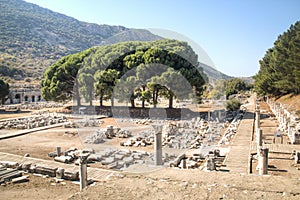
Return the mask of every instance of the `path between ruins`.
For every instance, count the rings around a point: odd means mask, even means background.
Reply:
[[[253,130],[254,120],[254,102],[253,97],[248,100],[250,102],[249,103],[245,105],[247,109],[247,110],[237,130],[237,132],[230,145],[230,150],[225,160],[224,165],[225,166],[223,169],[233,173],[240,173],[247,174],[248,170],[249,157],[250,153],[250,148],[251,138]]]

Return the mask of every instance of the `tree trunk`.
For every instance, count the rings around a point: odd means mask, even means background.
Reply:
[[[169,101],[169,108],[173,108],[173,94],[170,94]]]
[[[142,103],[142,108],[145,108],[145,100],[143,96]],[[145,92],[146,88],[145,89],[145,85],[142,86],[143,92]]]
[[[152,95],[153,108],[156,108],[156,105],[155,98],[156,100],[155,96],[156,90],[154,87]]]
[[[111,107],[114,107],[114,98],[115,97],[111,96]]]
[[[135,100],[133,99],[130,100],[131,104],[131,107],[134,108],[135,108]]]
[[[100,105],[102,108],[103,104],[103,96],[101,94],[99,98]]]
[[[142,103],[142,108],[145,108],[145,100],[143,98]]]
[[[89,103],[91,107],[92,105],[93,107],[93,95],[92,91],[89,95],[90,99]]]

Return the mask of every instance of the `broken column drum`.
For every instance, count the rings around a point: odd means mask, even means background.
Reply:
[[[154,129],[155,142],[154,146],[155,156],[155,165],[161,165],[163,164],[162,159],[162,130],[163,126],[161,125],[152,125],[152,126]]]
[[[61,147],[56,147],[56,151],[58,157],[59,156],[61,155]]]

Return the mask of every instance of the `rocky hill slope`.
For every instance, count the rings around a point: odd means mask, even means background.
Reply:
[[[11,77],[15,79],[22,79],[27,76],[36,78],[40,77],[46,67],[50,65],[59,58],[65,55],[81,51],[93,46],[124,41],[132,41],[136,40],[143,41],[150,41],[162,38],[155,35],[146,30],[135,29],[131,29],[121,26],[100,25],[91,23],[82,22],[72,18],[21,0],[0,0],[1,9],[0,20],[1,25],[0,28],[0,76],[4,76]]]

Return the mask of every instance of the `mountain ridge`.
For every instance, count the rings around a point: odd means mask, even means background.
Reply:
[[[123,26],[113,26],[105,24],[100,25],[95,23],[83,22],[64,14],[58,13],[31,3],[21,0],[0,0],[1,6],[0,22],[3,26],[0,26],[0,75],[11,81],[18,80],[24,80],[25,77],[38,80],[42,77],[44,70],[60,58],[66,55],[76,53],[92,47],[116,43],[126,41],[149,41],[158,40],[164,38],[154,34],[150,31],[145,29],[139,29],[127,28]],[[200,65],[211,79],[228,79],[233,78],[213,68],[200,62]]]
[[[0,32],[1,32],[0,39],[0,75],[11,77],[15,79],[21,79],[25,75],[34,78],[39,78],[43,74],[44,70],[58,59],[66,55],[82,51],[91,47],[96,46],[103,45],[103,41],[115,35],[122,33],[121,38],[119,35],[119,41],[135,40],[148,41],[157,40],[163,38],[152,34],[146,30],[130,29],[123,26],[112,26],[104,24],[100,25],[93,23],[83,22],[63,14],[58,13],[31,3],[20,0],[0,0],[1,5]],[[4,74],[4,72],[11,71],[15,71],[14,68],[23,71],[15,74]]]

